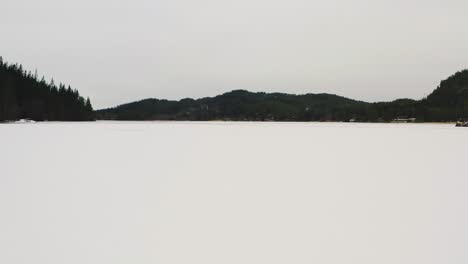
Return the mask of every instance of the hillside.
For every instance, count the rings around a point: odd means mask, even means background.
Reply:
[[[349,119],[366,111],[366,103],[361,102],[330,94],[317,94],[295,95],[276,93],[254,93],[243,90],[236,90],[212,98],[192,99],[183,99],[179,101],[148,99],[123,105],[113,108],[97,111],[97,118],[102,119],[131,120],[233,120],[237,121],[248,120],[262,121],[269,120],[285,121],[330,120],[338,120]]]
[[[217,96],[199,99],[185,99],[178,101],[173,101],[154,99],[147,99],[122,105],[112,108],[96,111],[97,119],[114,120],[218,120],[249,121],[347,121],[351,120],[362,121],[390,121],[397,117],[405,118],[414,116],[417,112],[418,102],[410,99],[402,99],[391,102],[381,103],[368,103],[330,94],[315,94],[295,95],[279,93],[254,93],[242,90],[237,90]]]
[[[423,110],[423,116],[427,117],[426,119],[433,121],[451,121],[459,119],[464,119],[468,117],[468,70],[463,70],[451,76],[447,79],[441,82],[438,88],[433,91],[427,98],[423,99],[420,103]]]
[[[174,101],[155,99],[147,99],[97,111],[96,114],[98,119],[114,120],[211,120],[286,121],[347,121],[352,120],[366,122],[386,122],[401,118],[414,118],[421,122],[429,122],[454,121],[468,117],[468,70],[464,70],[441,82],[440,86],[426,98],[420,100],[400,99],[390,102],[368,103],[330,94],[313,94],[295,95],[279,93],[254,93],[243,90],[237,90],[214,97],[198,99],[185,99],[178,101]]]
[[[30,119],[38,121],[48,120],[51,121],[85,121],[94,119],[94,114],[89,97],[86,101],[76,90],[72,90],[70,86],[66,87],[62,84],[56,86],[52,80],[49,84],[43,79],[39,80],[36,74],[24,71],[22,66],[17,64],[10,65],[4,62],[0,56],[0,121],[7,121],[23,119]]]

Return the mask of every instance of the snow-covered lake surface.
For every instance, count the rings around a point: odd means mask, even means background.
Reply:
[[[468,263],[468,129],[440,124],[350,124],[328,123],[130,122],[97,122],[91,123],[0,124],[0,263],[11,264],[155,264],[235,264],[318,263],[323,264]]]

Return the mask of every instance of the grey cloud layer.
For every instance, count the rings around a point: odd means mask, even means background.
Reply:
[[[29,69],[36,68],[45,75],[70,84],[91,97],[98,108],[147,97],[171,98],[198,97],[213,95],[234,89],[247,89],[255,91],[278,91],[294,93],[319,92],[335,93],[363,100],[389,100],[402,97],[420,98],[431,91],[441,79],[467,66],[468,54],[464,50],[468,43],[468,19],[464,13],[468,6],[467,1],[373,1],[365,0],[303,1],[299,0],[283,1],[249,0],[231,1],[200,0],[128,1],[67,1],[45,0],[41,1],[8,1],[2,4],[4,16],[0,29],[3,36],[0,42],[0,53],[9,61],[22,63]]]

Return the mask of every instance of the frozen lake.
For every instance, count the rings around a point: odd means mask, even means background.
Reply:
[[[0,124],[0,263],[17,264],[160,264],[243,264],[278,263],[363,264],[468,263],[468,129],[439,124],[354,124],[332,123],[127,122],[97,122],[93,123],[60,123]]]

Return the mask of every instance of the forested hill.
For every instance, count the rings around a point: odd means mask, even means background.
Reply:
[[[464,70],[441,82],[440,86],[426,98],[419,100],[401,99],[390,102],[369,103],[350,99],[330,94],[316,94],[294,95],[278,93],[254,93],[243,90],[232,91],[218,96],[199,99],[185,99],[178,101],[148,99],[97,111],[96,115],[98,119],[117,120],[209,120],[284,121],[348,121],[352,120],[366,122],[385,122],[400,119],[414,118],[421,122],[434,122],[453,121],[468,118],[468,70]]]
[[[423,110],[425,116],[430,117],[431,121],[450,121],[458,119],[468,119],[468,70],[464,70],[456,73],[440,83],[439,87],[432,92],[429,96],[421,101],[421,107]]]
[[[114,108],[97,111],[97,118],[102,119],[133,120],[234,120],[238,121],[245,120],[254,120],[258,121],[275,120],[314,120],[323,118],[330,119],[344,119],[352,117],[354,113],[365,110],[365,103],[360,102],[334,95],[322,94],[293,95],[276,93],[254,93],[243,90],[236,90],[212,98],[192,99],[183,99],[179,101],[148,99],[119,106]]]
[[[56,86],[53,81],[47,83],[43,77],[40,81],[36,75],[25,71],[21,65],[5,63],[0,56],[0,121],[10,121],[22,119],[30,119],[38,121],[48,120],[51,121],[81,121],[94,120],[94,112],[89,98],[86,100],[75,90],[62,84]]]

